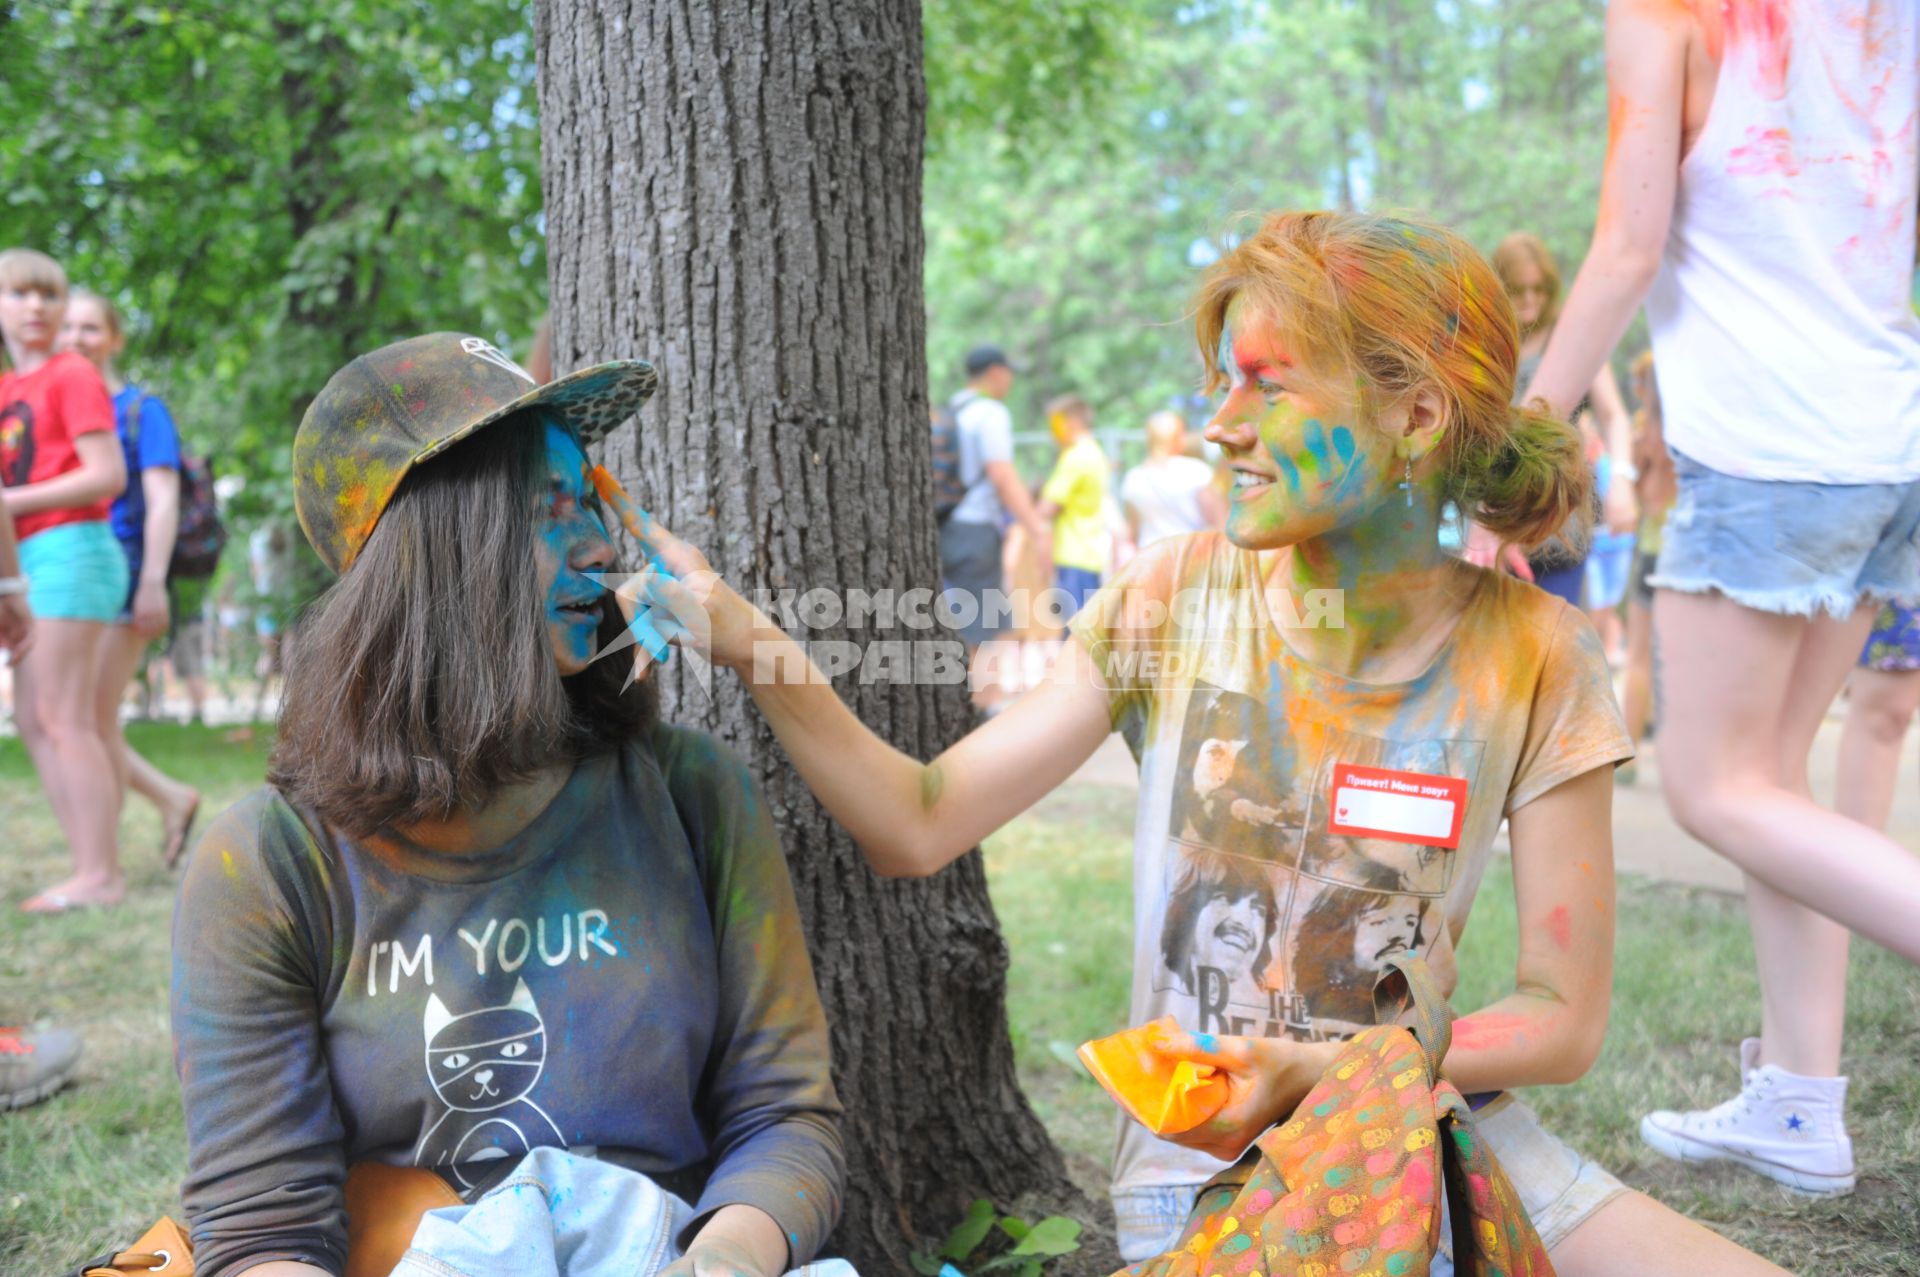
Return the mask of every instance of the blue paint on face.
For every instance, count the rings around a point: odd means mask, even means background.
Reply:
[[[1362,457],[1354,461],[1347,463],[1333,494],[1336,501],[1342,502],[1364,491],[1364,481],[1368,471],[1366,458]]]
[[[1234,357],[1232,333],[1230,329],[1223,327],[1216,356],[1219,372],[1231,382],[1236,375],[1237,367]]]
[[[573,564],[585,546],[607,543],[607,532],[593,504],[588,461],[574,435],[551,421],[544,427],[548,476],[547,504],[540,521],[540,538],[556,566],[546,597],[545,616],[557,652],[583,664],[593,656],[601,613],[595,605],[606,591]]]
[[[1272,454],[1281,472],[1291,491],[1297,494],[1301,491],[1301,475],[1298,467],[1291,458],[1274,450]]]
[[[1343,465],[1350,463],[1355,452],[1355,441],[1351,430],[1345,426],[1336,426],[1331,435],[1334,451]]]
[[[1332,455],[1326,429],[1318,418],[1308,420],[1304,441],[1305,448],[1314,460],[1323,483],[1331,481],[1333,474]]]

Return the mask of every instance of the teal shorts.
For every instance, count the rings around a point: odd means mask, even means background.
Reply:
[[[125,611],[130,570],[126,557],[106,520],[55,525],[34,534],[18,545],[21,568],[28,581],[28,606],[36,619],[112,622]]]

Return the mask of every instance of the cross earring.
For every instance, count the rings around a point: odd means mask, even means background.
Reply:
[[[1411,457],[1407,456],[1405,463],[1405,476],[1400,486],[1406,497],[1406,503],[1409,509],[1413,506],[1411,468]]]

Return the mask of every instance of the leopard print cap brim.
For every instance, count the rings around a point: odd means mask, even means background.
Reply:
[[[577,371],[533,390],[421,450],[412,459],[413,465],[426,461],[485,426],[532,407],[545,406],[558,411],[586,445],[603,440],[647,402],[657,388],[657,375],[651,364],[640,360],[613,361]]]

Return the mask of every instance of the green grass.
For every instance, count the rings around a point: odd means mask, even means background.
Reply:
[[[1846,1065],[1852,1078],[1849,1108],[1861,1185],[1852,1197],[1823,1203],[1797,1198],[1756,1177],[1726,1167],[1682,1168],[1643,1147],[1636,1132],[1647,1107],[1698,1107],[1727,1098],[1736,1086],[1734,1049],[1757,1025],[1759,997],[1743,910],[1737,901],[1712,893],[1624,880],[1621,889],[1616,983],[1608,1039],[1599,1063],[1581,1083],[1526,1093],[1549,1128],[1628,1182],[1795,1272],[1920,1275],[1920,985],[1911,966],[1872,945],[1857,943],[1850,981]],[[1116,1133],[1115,1106],[1072,1057],[1075,1044],[1127,1026],[1131,954],[1132,801],[1124,791],[1068,785],[987,844],[988,876],[1011,953],[1010,1016],[1022,1083],[1086,1189],[1103,1191]],[[1461,951],[1457,1006],[1470,1010],[1510,990],[1517,941],[1511,875],[1503,860],[1487,873]]]
[[[1911,968],[1869,945],[1858,946],[1850,991],[1847,1063],[1855,1082],[1850,1111],[1863,1183],[1850,1200],[1810,1204],[1732,1170],[1681,1170],[1641,1147],[1634,1128],[1649,1100],[1686,1107],[1725,1098],[1733,1084],[1732,1048],[1752,1027],[1759,1001],[1739,906],[1718,896],[1628,882],[1622,890],[1619,975],[1611,1031],[1602,1061],[1583,1083],[1529,1095],[1554,1130],[1637,1186],[1800,1273],[1920,1274],[1920,985]],[[0,1023],[47,1015],[82,1031],[87,1051],[77,1083],[50,1102],[0,1118],[0,1273],[57,1272],[135,1235],[161,1213],[174,1213],[186,1151],[166,1025],[172,878],[158,866],[159,821],[137,798],[122,825],[130,895],[119,910],[29,919],[13,906],[66,871],[61,840],[17,740],[0,739],[0,825],[9,835],[0,866]],[[995,899],[1013,955],[1009,1008],[1025,1088],[1087,1188],[1102,1192],[1116,1128],[1113,1105],[1071,1057],[1074,1044],[1125,1026],[1131,955],[1131,801],[1120,791],[1070,785],[987,846]],[[232,741],[224,729],[134,725],[130,737],[156,763],[204,790],[203,820],[261,782],[268,734]],[[1489,872],[1462,951],[1462,1007],[1497,997],[1511,971],[1515,940],[1510,877],[1501,865]]]
[[[121,828],[129,895],[120,908],[46,918],[21,915],[17,903],[68,872],[63,842],[18,739],[0,739],[0,828],[7,832],[5,857],[0,857],[0,1024],[48,1016],[82,1033],[86,1048],[77,1081],[49,1102],[0,1116],[0,1273],[65,1272],[111,1246],[125,1246],[163,1213],[180,1217],[178,1186],[185,1164],[185,1138],[171,1056],[168,1022],[169,936],[174,878],[160,867],[161,824],[151,807],[133,798]],[[137,748],[164,770],[203,790],[202,821],[261,783],[269,739],[264,730],[243,741],[227,740],[230,729],[134,724],[127,733]]]

